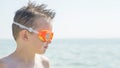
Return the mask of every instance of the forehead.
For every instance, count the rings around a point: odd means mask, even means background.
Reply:
[[[51,20],[44,18],[39,18],[34,21],[34,25],[36,26],[36,30],[50,30],[51,32],[52,28]]]

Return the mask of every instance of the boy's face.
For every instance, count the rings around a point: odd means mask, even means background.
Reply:
[[[33,33],[32,35],[31,33],[30,40],[30,45],[32,45],[36,52],[37,53],[41,54],[45,53],[46,49],[48,48],[48,44],[52,42],[51,41],[47,42],[43,42],[38,36],[37,34]],[[51,32],[52,32],[52,26],[49,20],[48,22],[46,19],[42,18],[41,19],[37,19],[35,22],[35,23],[37,26],[36,30],[35,28],[36,31],[47,30]]]

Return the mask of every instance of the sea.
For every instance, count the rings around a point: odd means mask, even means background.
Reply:
[[[48,49],[46,53],[44,54],[50,59],[51,67],[52,68],[120,68],[120,39],[54,39],[51,44],[50,44]],[[15,51],[16,47],[15,41],[14,40],[6,39],[1,39],[0,42],[0,58],[1,58],[10,54],[14,51]]]

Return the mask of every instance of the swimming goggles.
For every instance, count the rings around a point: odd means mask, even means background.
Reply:
[[[43,30],[39,31],[39,32],[30,27],[27,27],[16,22],[12,23],[14,24],[20,27],[20,28],[28,30],[30,32],[32,32],[38,34],[39,39],[43,41],[44,42],[50,42],[52,40],[53,36],[53,32],[52,32],[48,30]]]

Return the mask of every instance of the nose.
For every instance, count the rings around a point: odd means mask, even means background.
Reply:
[[[50,41],[46,42],[49,44],[52,42]]]

